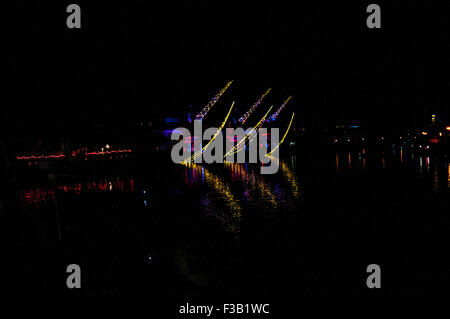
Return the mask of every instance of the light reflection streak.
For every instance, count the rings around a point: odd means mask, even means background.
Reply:
[[[339,172],[339,156],[337,152],[336,155],[336,171]]]
[[[206,168],[200,165],[192,163],[183,163],[187,169],[192,170],[193,172],[197,171],[197,175],[203,174],[204,179],[209,187],[213,188],[218,196],[225,204],[231,214],[232,220],[231,220],[225,215],[220,217],[216,209],[213,214],[225,224],[226,230],[235,233],[240,233],[240,225],[241,215],[242,211],[240,203],[233,194],[229,185],[221,180],[218,176]],[[195,178],[194,183],[198,182]]]
[[[450,163],[448,163],[448,164],[447,167],[448,165],[447,171],[448,169],[448,187],[450,187]]]
[[[233,218],[233,223],[228,224],[227,227],[228,230],[234,233],[240,233],[239,223],[241,218],[241,209],[240,204],[235,198],[231,191],[229,185],[225,183],[216,175],[210,172],[209,170],[205,169],[205,178],[207,183],[214,188],[219,196],[224,200],[226,205],[230,211]]]
[[[232,173],[232,179],[235,175],[234,179],[238,179],[244,182],[246,189],[244,193],[245,198],[249,199],[253,197],[250,192],[248,186],[249,184],[253,186],[256,185],[259,193],[264,202],[270,203],[272,209],[276,209],[279,205],[279,202],[276,197],[271,190],[271,187],[259,176],[258,176],[252,171],[248,173],[243,164],[237,163],[229,163],[225,163],[225,168],[229,169]]]
[[[224,181],[223,178],[212,172],[204,166],[191,163],[183,164],[186,169],[185,175],[187,185],[197,185],[204,182],[212,191],[203,192],[200,199],[202,209],[206,216],[212,216],[221,223],[222,227],[228,231],[235,233],[239,233],[240,229],[240,221],[242,213],[242,204],[260,208],[274,210],[287,205],[291,207],[295,206],[291,200],[299,199],[299,186],[295,175],[290,168],[285,162],[273,158],[271,159],[279,161],[280,170],[284,180],[286,180],[289,186],[289,191],[285,193],[280,183],[275,184],[273,190],[271,184],[264,180],[263,176],[258,175],[255,171],[243,164],[226,162],[223,167],[229,172],[233,186],[239,183],[242,190],[242,197],[238,197],[231,191],[231,184]],[[216,198],[228,208],[224,211],[217,207],[215,203]]]
[[[277,161],[279,166],[280,167],[283,174],[283,177],[286,179],[290,186],[293,196],[297,199],[298,199],[300,195],[300,191],[298,181],[296,176],[289,167],[283,160],[274,158],[275,157],[270,157],[272,161]]]
[[[73,192],[77,194],[83,191],[94,191],[98,192],[115,191],[122,192],[133,191],[134,189],[133,178],[116,178],[114,179],[106,178],[98,181],[90,181],[85,183],[71,184],[65,184],[57,186],[58,191],[61,191],[66,193]]]
[[[351,154],[349,151],[348,156],[348,161],[349,169],[353,168],[352,167],[351,162]]]
[[[134,192],[134,185],[133,178],[120,178],[118,177],[114,179],[106,178],[100,180],[69,184],[63,184],[52,186],[41,186],[22,190],[20,194],[20,198],[22,206],[23,207],[34,205],[41,205],[55,200],[57,192],[68,193],[72,193],[79,196],[83,192]]]

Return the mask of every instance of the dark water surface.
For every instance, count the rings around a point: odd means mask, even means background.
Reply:
[[[239,164],[193,165],[187,166],[167,164],[167,159],[157,159],[143,165],[130,158],[125,162],[96,163],[84,174],[79,172],[24,179],[17,184],[17,200],[1,217],[2,293],[14,296],[21,296],[164,297],[232,298],[245,297],[261,298],[330,296],[339,298],[372,296],[403,297],[440,296],[449,293],[450,165],[446,156],[430,156],[398,150],[372,153],[363,149],[359,152],[320,152],[286,157],[281,160],[279,172],[274,175],[261,175],[258,166]],[[70,291],[66,288],[66,266],[73,263],[80,264],[82,271],[82,290]],[[372,291],[366,288],[366,267],[374,262],[382,267],[382,290]]]

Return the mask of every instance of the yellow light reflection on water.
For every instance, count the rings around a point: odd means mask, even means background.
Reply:
[[[186,164],[190,167],[195,171],[202,172],[205,180],[208,185],[214,189],[216,194],[225,202],[225,206],[230,210],[233,221],[226,224],[226,230],[235,233],[239,233],[240,231],[241,207],[240,202],[236,199],[232,193],[229,185],[221,180],[218,176],[211,172],[206,168],[200,165],[194,164]]]
[[[225,168],[230,169],[232,173],[232,178],[242,180],[246,186],[246,197],[250,197],[249,189],[247,188],[248,184],[252,185],[256,185],[259,193],[264,201],[270,204],[273,209],[278,207],[279,205],[278,201],[276,197],[273,193],[270,186],[259,176],[257,177],[254,172],[248,173],[243,164],[237,163],[233,163],[225,162]]]
[[[283,160],[275,158],[271,156],[270,159],[274,161],[277,161],[279,166],[281,169],[283,177],[286,179],[290,186],[292,193],[295,198],[298,198],[300,194],[299,186],[296,175],[295,175],[289,167]]]
[[[285,176],[291,187],[292,194],[293,194],[295,198],[299,198],[300,192],[299,186],[296,175],[293,173],[289,167],[284,161],[280,160],[281,166],[280,166],[283,173],[283,176]]]
[[[450,187],[450,162],[448,165],[448,187]]]
[[[278,207],[278,201],[276,197],[272,192],[270,187],[267,183],[263,182],[257,182],[256,184],[263,200],[267,203],[270,203],[272,209],[273,208],[274,209]]]
[[[336,152],[336,171],[339,172],[339,156]]]
[[[221,181],[221,179],[216,175],[210,172],[209,170],[205,169],[205,178],[206,182],[212,186],[216,191],[225,201],[227,206],[230,210],[233,216],[233,217],[240,218],[241,216],[241,208],[239,202],[235,199],[233,194],[231,192],[229,185]]]
[[[350,169],[352,168],[351,161],[351,154],[349,151],[348,156],[348,165]]]

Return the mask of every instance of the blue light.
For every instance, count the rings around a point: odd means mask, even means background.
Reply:
[[[168,118],[170,117],[166,118],[166,122],[167,124],[174,123],[179,123],[182,121],[178,118]]]

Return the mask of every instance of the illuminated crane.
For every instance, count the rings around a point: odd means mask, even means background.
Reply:
[[[261,103],[266,96],[270,93],[271,89],[270,87],[260,98],[257,102],[253,104],[253,105],[239,120],[239,122],[244,125],[247,120],[255,110]]]
[[[270,118],[266,120],[266,122],[270,122],[275,120],[278,116],[280,112],[284,109],[292,97],[291,95],[278,109],[277,111],[272,114]]]
[[[229,87],[233,82],[233,80],[231,81],[229,81],[225,87],[210,101],[196,117],[195,120],[203,120],[203,119],[209,111],[216,103]]]

